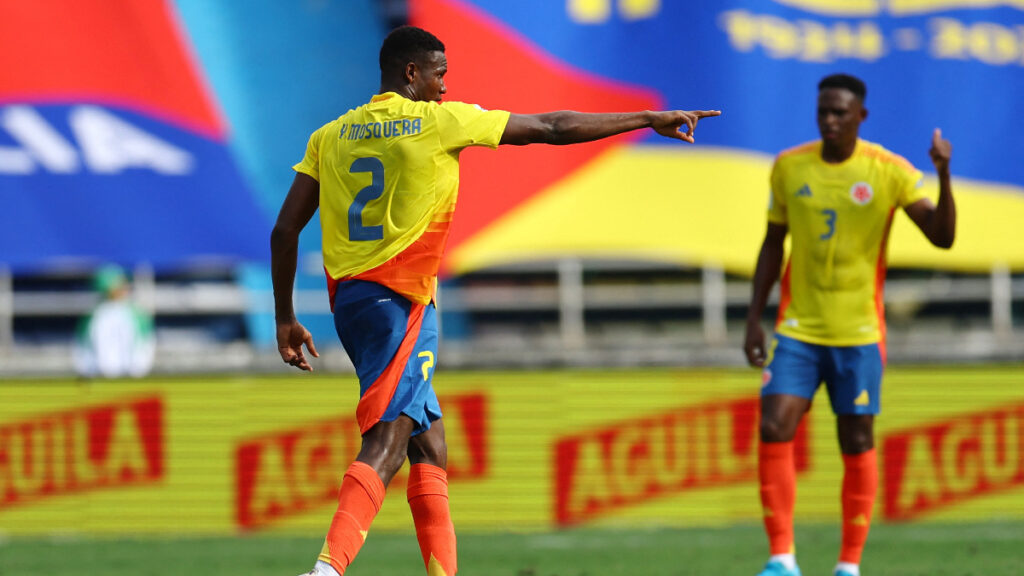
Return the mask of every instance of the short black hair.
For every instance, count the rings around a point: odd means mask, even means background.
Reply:
[[[445,52],[445,46],[438,38],[429,32],[420,28],[412,26],[401,26],[391,31],[382,43],[379,58],[380,67],[382,72],[386,72],[390,69],[401,68],[410,62],[416,61],[424,54],[435,51]]]
[[[866,100],[867,90],[865,83],[858,78],[851,75],[839,73],[827,76],[820,81],[818,85],[819,92],[828,88],[836,88],[848,90],[856,96],[862,103]]]

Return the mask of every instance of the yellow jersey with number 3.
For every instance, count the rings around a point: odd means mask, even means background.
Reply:
[[[360,279],[380,283],[416,302],[429,303],[434,294],[436,279],[458,195],[460,151],[469,146],[497,147],[510,115],[507,111],[487,111],[475,105],[458,102],[413,101],[392,92],[375,95],[371,101],[324,125],[311,135],[304,159],[292,168],[317,180],[320,185],[320,214],[323,256],[332,305],[338,281]]]
[[[887,241],[895,210],[912,204],[925,197],[922,187],[922,174],[902,157],[874,143],[859,139],[850,158],[839,164],[826,163],[821,157],[822,144],[820,140],[785,150],[776,158],[771,177],[771,201],[768,213],[769,222],[787,226],[791,238],[790,253],[780,281],[781,294],[776,332],[808,343],[835,346],[856,346],[885,341],[883,295],[886,267]]]

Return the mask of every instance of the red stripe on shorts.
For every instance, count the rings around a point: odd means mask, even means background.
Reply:
[[[423,304],[413,303],[411,308],[405,335],[399,347],[391,361],[381,374],[361,397],[357,407],[356,414],[361,433],[364,434],[377,423],[386,411],[393,397],[415,345],[419,335],[425,308]]]

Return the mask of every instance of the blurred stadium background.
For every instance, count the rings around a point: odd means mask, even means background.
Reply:
[[[1024,238],[1024,154],[1020,91],[1024,89],[1024,4],[1019,0],[528,0],[248,0],[0,0],[0,442],[0,534],[15,539],[0,548],[0,574],[29,574],[41,566],[14,554],[56,534],[119,540],[134,536],[301,537],[317,552],[338,476],[353,453],[354,378],[330,321],[316,223],[303,234],[295,307],[322,351],[315,376],[286,372],[274,349],[268,234],[311,131],[365,100],[378,89],[377,49],[389,29],[407,21],[434,31],[449,47],[448,98],[514,111],[721,108],[725,115],[700,125],[695,146],[676,145],[641,132],[578,147],[471,150],[464,155],[462,190],[439,297],[442,329],[438,391],[447,397],[453,441],[453,509],[459,529],[472,533],[600,529],[750,528],[758,523],[753,426],[759,375],[745,368],[740,345],[752,270],[765,226],[769,169],[775,152],[816,137],[814,86],[823,75],[842,70],[866,79],[870,114],[861,134],[909,158],[936,188],[926,150],[935,126],[951,141],[960,226],[953,250],[933,250],[901,213],[893,228],[886,295],[890,371],[879,429],[884,480],[877,515],[888,538],[950,523],[975,526],[973,545],[1024,538]],[[71,347],[77,321],[96,304],[91,276],[109,262],[129,269],[135,302],[155,317],[155,374],[142,380],[84,382],[73,377]],[[817,409],[805,430],[800,519],[829,526],[837,514],[839,469],[828,410]],[[766,551],[756,531],[742,566],[724,560],[718,573],[753,573]],[[375,526],[400,536],[412,525],[396,497]],[[489,573],[516,573],[523,565],[472,565]],[[917,567],[885,573],[946,573]],[[669,565],[650,573],[692,573]]]

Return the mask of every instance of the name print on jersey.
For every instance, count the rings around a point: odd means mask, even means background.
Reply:
[[[397,119],[391,121],[347,124],[342,125],[339,132],[339,139],[344,139],[353,140],[376,138],[388,138],[421,133],[421,118]]]

